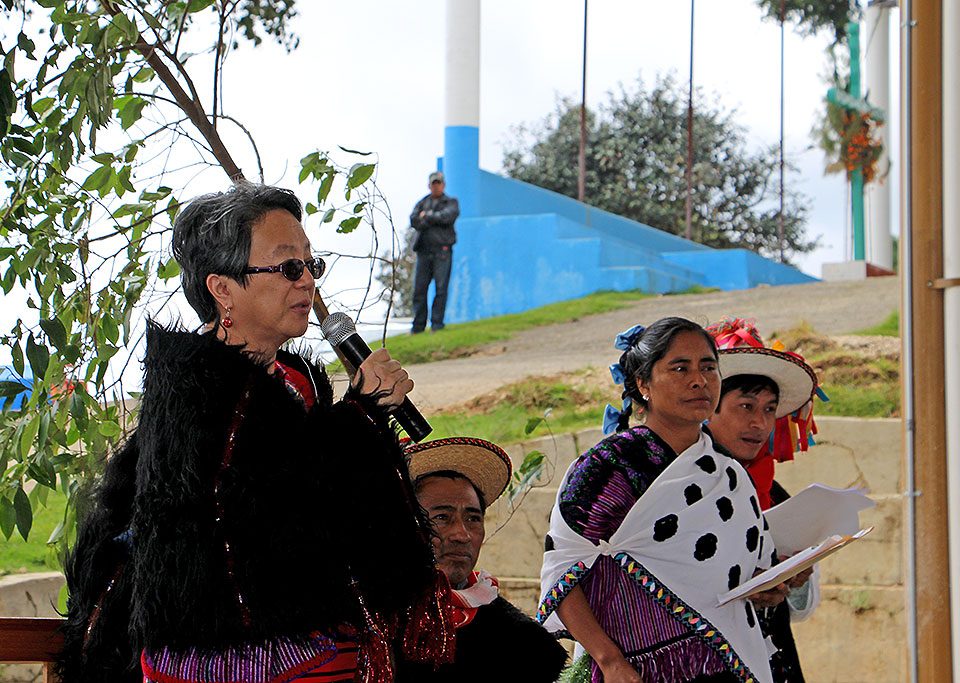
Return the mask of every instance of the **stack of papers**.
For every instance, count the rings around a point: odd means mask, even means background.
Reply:
[[[874,528],[860,529],[859,512],[875,505],[861,489],[839,489],[820,484],[812,484],[788,500],[764,512],[778,554],[788,556],[786,560],[726,593],[718,596],[719,605],[768,590],[807,569],[820,560],[870,532]]]
[[[817,545],[830,536],[852,536],[860,529],[859,512],[875,505],[860,489],[838,489],[820,484],[812,484],[789,499],[765,512],[764,517],[768,523],[775,546],[780,555],[792,555],[804,549]]]
[[[826,539],[815,547],[811,547],[797,553],[771,568],[761,573],[734,589],[718,596],[718,607],[734,600],[750,596],[770,589],[780,584],[812,566],[819,561],[872,531],[874,527],[869,527],[851,535],[841,536],[835,535]]]

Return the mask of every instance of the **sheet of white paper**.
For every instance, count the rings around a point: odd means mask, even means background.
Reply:
[[[855,534],[860,527],[859,512],[875,505],[860,489],[837,489],[821,484],[812,484],[787,500],[763,513],[778,551],[781,555],[791,555],[805,548],[817,545],[824,539],[834,535],[842,536]]]

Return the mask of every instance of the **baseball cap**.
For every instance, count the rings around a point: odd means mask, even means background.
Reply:
[[[429,183],[431,184],[435,182],[445,182],[444,174],[438,171],[434,171],[429,176]]]

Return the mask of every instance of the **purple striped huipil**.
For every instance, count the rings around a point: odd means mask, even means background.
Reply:
[[[723,673],[725,669],[721,659],[704,643],[671,617],[668,612],[623,571],[614,558],[602,554],[579,582],[598,622],[608,636],[618,644],[628,660],[640,674],[645,683],[679,683],[693,680],[700,676]],[[580,456],[560,496],[560,509],[563,519],[571,529],[594,543],[608,539],[617,530],[629,511],[654,480],[678,455],[648,427],[636,427],[611,436]],[[601,683],[603,677],[596,662],[592,662],[592,683]],[[669,586],[670,577],[660,577]]]

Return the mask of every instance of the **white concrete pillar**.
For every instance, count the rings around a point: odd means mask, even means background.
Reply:
[[[944,375],[947,459],[949,551],[951,581],[950,590],[953,680],[960,683],[960,286],[948,287],[944,291]],[[945,0],[942,5],[942,75],[943,195],[943,278],[960,278],[960,4],[954,0]]]
[[[889,29],[890,3],[882,0],[871,0],[866,12],[866,33],[861,40],[866,49],[866,79],[867,95],[871,104],[884,110],[887,122],[879,130],[884,148],[884,153],[878,164],[878,170],[887,169],[891,141],[889,89],[890,73],[890,50]],[[891,223],[891,198],[893,181],[897,173],[892,173],[881,181],[868,183],[865,194],[865,224],[866,262],[889,269],[893,266]]]
[[[458,198],[462,217],[478,216],[480,209],[479,150],[480,74],[480,0],[447,0],[446,73],[446,97],[443,171],[447,178],[447,193]]]

